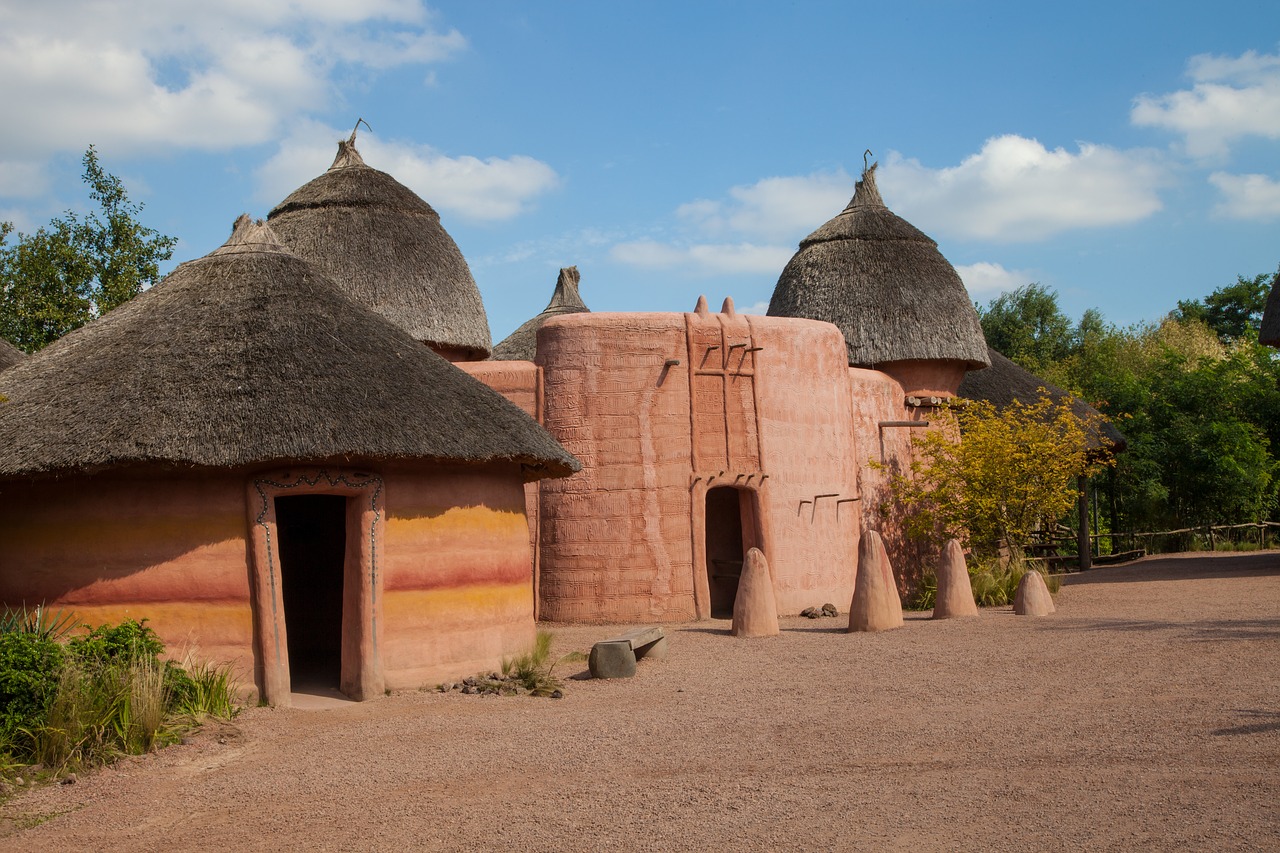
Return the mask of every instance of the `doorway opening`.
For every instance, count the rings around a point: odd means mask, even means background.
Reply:
[[[758,547],[760,539],[757,527],[753,493],[736,487],[715,487],[706,491],[705,531],[704,535],[710,614],[712,618],[731,618],[746,552],[752,547]]]
[[[289,676],[294,692],[304,692],[307,688],[338,689],[341,683],[343,611],[346,553],[347,497],[341,495],[306,494],[275,497],[275,504],[282,597],[286,629]]]

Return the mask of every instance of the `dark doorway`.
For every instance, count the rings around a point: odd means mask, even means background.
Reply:
[[[275,503],[282,592],[285,613],[290,681],[295,692],[302,688],[338,688],[340,683],[346,540],[347,497],[338,495],[295,495],[276,497]]]
[[[744,492],[734,487],[715,487],[706,492],[705,541],[711,618],[731,618],[745,554],[750,545],[744,537]]]

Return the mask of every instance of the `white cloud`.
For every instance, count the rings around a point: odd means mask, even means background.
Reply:
[[[697,199],[679,206],[675,215],[690,237],[673,243],[644,240],[618,243],[611,251],[611,257],[618,262],[647,269],[681,269],[696,275],[735,274],[779,274],[794,253],[799,240],[843,208],[853,193],[853,182],[843,170],[796,176],[772,176],[751,184],[731,187],[723,199]]]
[[[745,307],[737,308],[737,313],[741,314],[762,315],[766,315],[769,307],[769,301],[760,301]]]
[[[537,198],[559,185],[559,176],[549,165],[525,155],[480,159],[473,156],[447,157],[429,146],[383,140],[372,134],[360,134],[356,143],[366,164],[393,175],[439,211],[473,221],[506,220],[525,211]],[[280,202],[293,190],[322,173],[331,164],[336,151],[336,141],[348,134],[311,122],[302,122],[281,144],[277,152],[258,170],[256,195],[268,206]]]
[[[728,192],[729,199],[720,201],[701,199],[683,205],[677,209],[677,216],[709,235],[735,234],[768,240],[791,240],[811,231],[844,207],[853,193],[854,181],[843,171],[814,173],[802,176],[768,177],[749,185],[732,187]]]
[[[695,244],[681,247],[652,241],[636,241],[616,244],[610,251],[611,258],[621,263],[646,269],[671,269],[682,268],[695,274],[779,274],[795,250],[780,246],[758,245],[746,242],[730,244]]]
[[[955,268],[971,297],[978,296],[992,296],[1007,292],[1028,284],[1035,280],[1034,274],[1019,270],[1008,270],[998,263],[979,262],[973,264],[956,266]]]
[[[1068,230],[1125,224],[1141,220],[1162,208],[1157,191],[1167,180],[1167,169],[1155,152],[1140,150],[1125,151],[1082,142],[1076,154],[1059,147],[1050,151],[1037,141],[1012,134],[989,139],[980,151],[952,168],[932,169],[892,152],[880,173],[879,185],[889,206],[928,234],[946,234],[956,238],[1001,241],[1038,241]]]
[[[1137,125],[1163,128],[1182,135],[1187,154],[1197,157],[1221,157],[1226,155],[1231,144],[1238,139],[1249,136],[1258,136],[1268,139],[1280,139],[1280,54],[1261,54],[1249,51],[1238,57],[1196,56],[1188,62],[1188,75],[1193,82],[1192,88],[1161,95],[1144,94],[1135,99],[1130,119]]]
[[[375,69],[440,62],[465,48],[467,42],[456,30],[438,31],[421,0],[368,0],[359,4],[332,0],[295,0],[286,4],[252,0],[167,0],[163,3],[123,0],[88,3],[49,0],[39,3],[0,3],[0,105],[8,119],[0,127],[0,148],[6,159],[27,160],[58,151],[82,151],[89,142],[120,152],[169,148],[219,149],[268,141],[298,116],[323,105],[331,94],[331,77],[339,68]]]
[[[1214,215],[1227,218],[1251,220],[1265,220],[1280,217],[1280,182],[1261,174],[1250,174],[1236,175],[1223,172],[1214,172],[1208,179],[1219,190],[1224,198],[1213,209]]]

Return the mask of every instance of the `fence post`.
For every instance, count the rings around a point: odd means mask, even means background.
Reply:
[[[1089,533],[1089,508],[1088,477],[1082,474],[1079,478],[1078,505],[1079,526],[1078,531],[1078,540],[1079,570],[1083,571],[1091,568],[1092,560],[1091,541]]]

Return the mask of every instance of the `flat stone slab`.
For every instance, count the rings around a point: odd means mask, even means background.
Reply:
[[[663,630],[657,626],[634,630],[613,638],[595,643],[589,656],[589,670],[594,678],[628,678],[635,676],[637,660],[642,658],[665,659],[667,652],[667,642]]]

